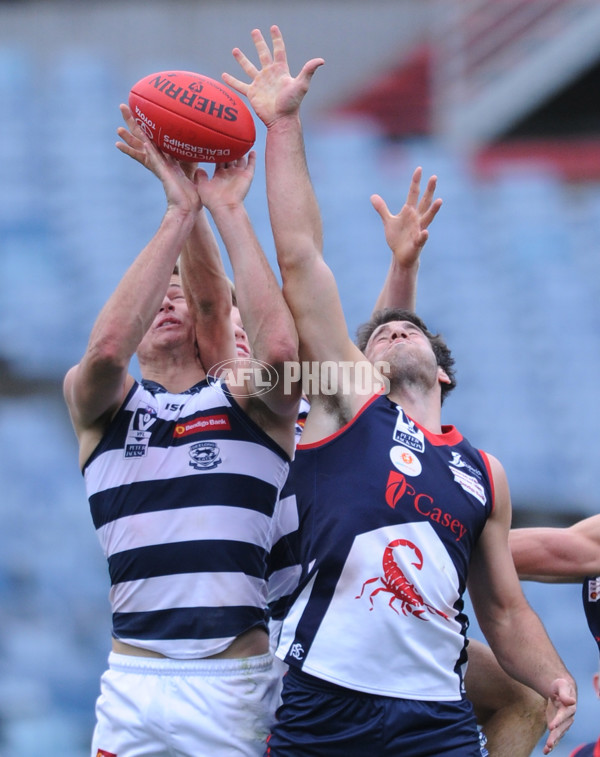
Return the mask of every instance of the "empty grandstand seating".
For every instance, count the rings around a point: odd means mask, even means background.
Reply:
[[[483,179],[460,156],[426,139],[395,143],[384,142],[372,126],[347,118],[306,129],[307,149],[325,226],[325,256],[335,273],[351,330],[368,317],[386,272],[390,258],[378,217],[368,202],[373,191],[382,194],[392,210],[400,210],[414,166],[423,164],[425,177],[436,172],[444,205],[432,227],[420,271],[419,311],[432,328],[444,333],[457,359],[458,387],[443,414],[478,445],[499,456],[507,469],[516,509],[545,519],[590,514],[598,510],[596,437],[600,419],[595,387],[600,365],[600,185],[570,185],[533,165]],[[0,289],[4,313],[0,321],[0,355],[18,375],[55,380],[57,388],[66,369],[80,358],[96,314],[129,263],[154,232],[165,206],[159,182],[115,149],[118,104],[127,85],[109,63],[88,52],[69,52],[57,63],[51,92],[21,49],[0,50],[0,98],[4,104],[0,130]],[[93,717],[93,701],[108,645],[108,581],[87,508],[66,411],[57,395],[47,399],[0,399],[3,506],[0,510],[0,533],[11,536],[0,547],[0,602],[7,605],[0,658],[5,683],[0,684],[0,716],[7,745],[22,757],[41,753],[29,726],[34,721],[46,744],[66,757],[82,756]],[[580,614],[578,588],[551,594],[527,590],[546,622],[584,688],[597,662],[580,620],[581,645],[573,642],[572,617]],[[263,145],[258,135],[259,168],[247,204],[270,259],[275,263],[264,196]],[[63,661],[65,648],[72,654],[68,681]],[[591,720],[597,723],[596,704],[591,697]],[[35,94],[23,106],[22,89]],[[72,94],[83,91],[90,95],[75,102]]]

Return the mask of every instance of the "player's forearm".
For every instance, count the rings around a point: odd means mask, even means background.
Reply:
[[[231,285],[226,273],[218,244],[205,212],[203,209],[199,214],[181,255],[180,261],[183,287],[194,322],[199,354],[204,368],[208,372],[216,363],[236,357],[235,342],[231,320],[232,296]]]
[[[567,529],[546,527],[513,529],[509,533],[509,541],[514,563],[520,578],[531,580],[539,579],[549,581],[578,582],[588,575],[596,575],[600,570],[600,552],[597,542],[580,533],[573,527]]]
[[[289,116],[278,120],[267,130],[266,151],[266,167],[267,193],[271,222],[280,266],[295,265],[297,256],[305,254],[305,250],[313,250],[317,253],[321,253],[323,244],[321,215],[309,173],[306,158],[301,122],[298,116]]]
[[[571,683],[576,691],[575,682],[554,647],[539,617],[526,603],[518,610],[504,616],[499,623],[480,623],[482,630],[501,666],[510,676],[533,689],[546,698],[551,696],[553,683],[558,678],[563,678]]]
[[[88,352],[94,352],[99,360],[125,365],[128,363],[151,324],[162,303],[176,262],[194,221],[194,213],[171,207],[165,214],[155,235],[130,266],[102,310],[95,323],[90,336]]]
[[[251,345],[254,357],[273,365],[288,361],[297,360],[297,336],[291,315],[282,295],[278,282],[267,260],[244,207],[240,204],[233,206],[221,206],[212,213],[228,253],[234,274],[237,301],[245,328]]]
[[[392,258],[384,284],[375,304],[373,312],[386,308],[403,308],[412,311],[416,311],[418,270],[419,266],[418,262],[413,266],[407,268],[401,266]]]
[[[187,298],[195,320],[200,321],[207,318],[229,318],[232,304],[231,286],[226,273],[218,244],[204,210],[201,210],[190,234],[181,256],[182,279]]]

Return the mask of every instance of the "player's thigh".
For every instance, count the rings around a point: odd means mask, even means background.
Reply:
[[[468,646],[469,661],[465,678],[466,695],[472,703],[478,722],[483,722],[500,709],[513,705],[516,699],[521,696],[523,686],[505,673],[498,662],[490,647],[483,643],[472,639]]]
[[[96,722],[91,745],[91,757],[102,754],[128,757],[142,753],[150,757],[168,757],[168,750],[155,720],[157,703],[161,697],[160,687],[156,687],[156,681],[145,676],[136,676],[108,669],[102,676],[100,691],[95,710]]]

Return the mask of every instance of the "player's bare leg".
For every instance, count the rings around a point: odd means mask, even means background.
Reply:
[[[490,757],[529,757],[546,730],[545,714],[546,702],[539,694],[508,676],[501,668],[489,647],[475,640],[471,640],[468,648],[469,661],[465,682],[467,695],[473,704],[478,724],[482,727],[487,740],[487,747]]]

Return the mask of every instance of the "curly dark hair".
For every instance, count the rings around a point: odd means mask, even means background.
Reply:
[[[371,336],[376,328],[391,321],[408,321],[418,327],[426,336],[430,343],[438,365],[444,370],[450,380],[449,384],[441,383],[441,402],[443,403],[448,394],[455,388],[456,382],[454,366],[455,362],[448,347],[440,334],[431,333],[422,319],[411,311],[399,308],[386,308],[375,312],[369,320],[358,327],[355,340],[359,349],[364,352]]]

